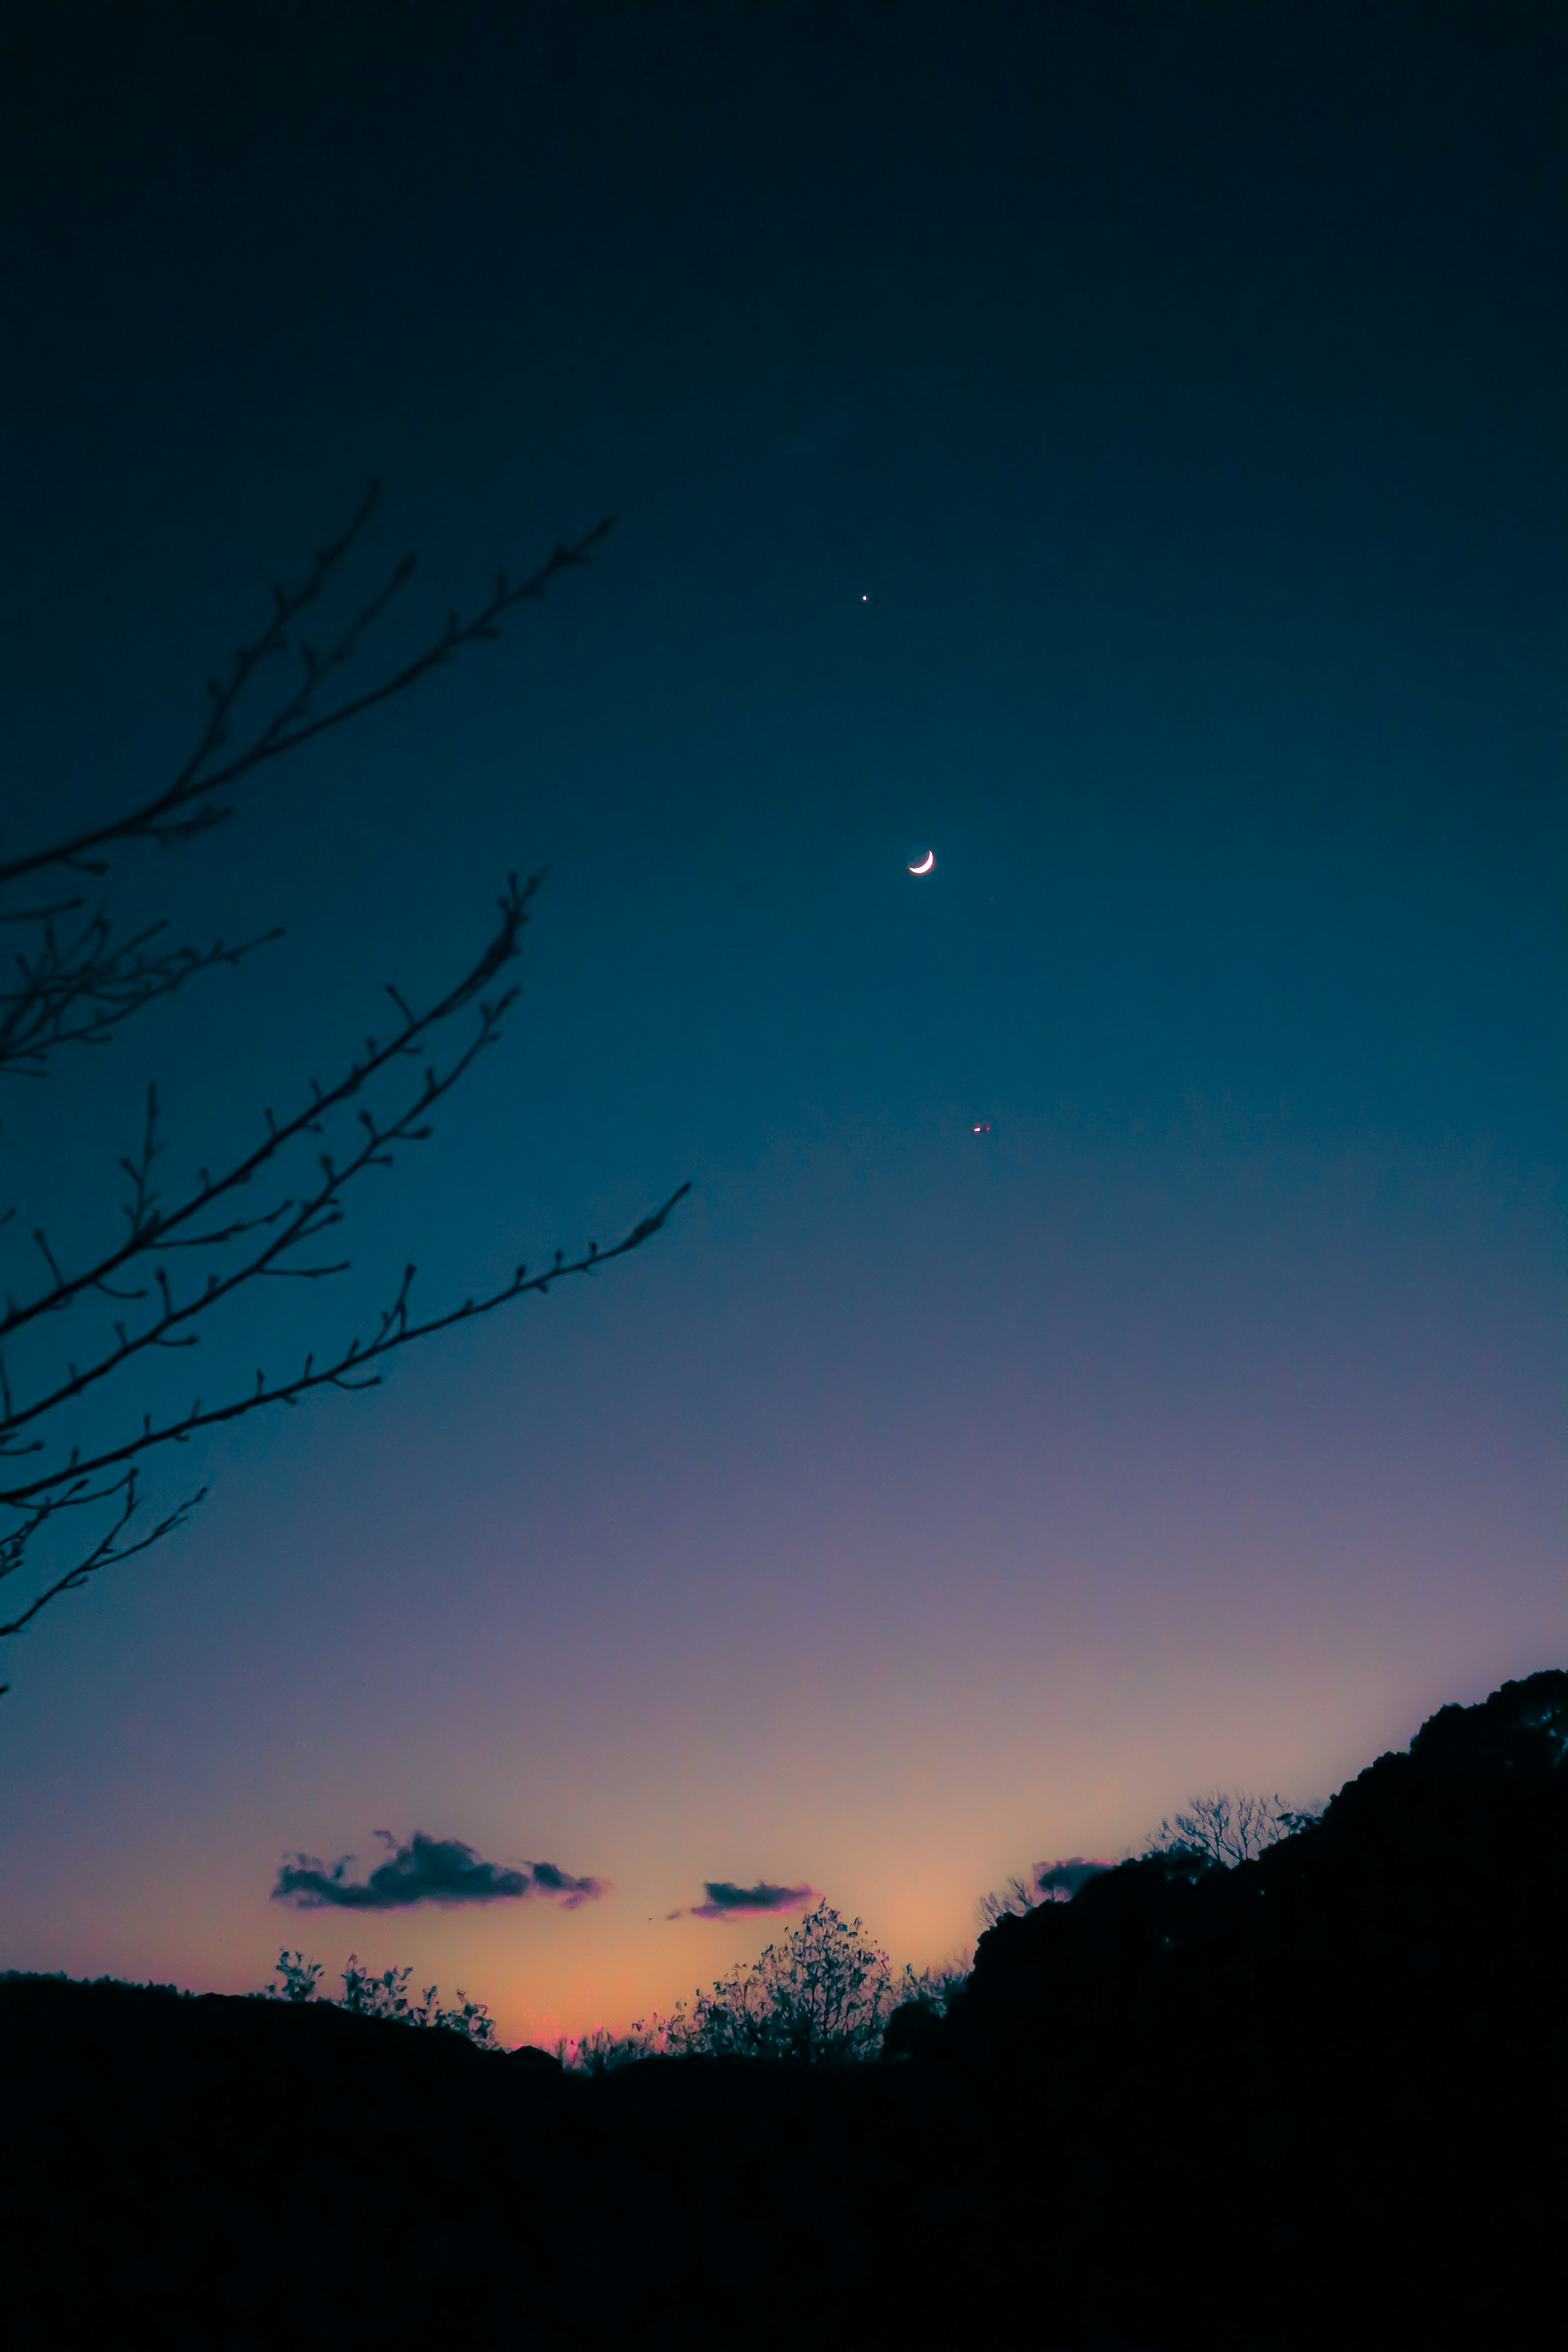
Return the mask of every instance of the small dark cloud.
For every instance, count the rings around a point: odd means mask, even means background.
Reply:
[[[521,1899],[538,1895],[561,1902],[563,1908],[574,1908],[607,1892],[605,1881],[575,1876],[545,1861],[511,1866],[489,1863],[461,1841],[432,1838],[416,1832],[406,1845],[398,1845],[388,1832],[377,1832],[391,1850],[390,1857],[361,1882],[346,1875],[355,1857],[346,1856],[329,1868],[319,1859],[300,1853],[281,1865],[271,1898],[302,1909],[334,1907],[355,1910],[398,1910],[426,1903],[447,1906]]]
[[[1037,1892],[1047,1899],[1070,1900],[1092,1879],[1116,1866],[1110,1860],[1074,1857],[1069,1859],[1036,1864],[1035,1880]]]
[[[785,1886],[762,1882],[749,1888],[728,1882],[704,1882],[707,1901],[686,1911],[679,1910],[668,1915],[671,1919],[686,1916],[712,1919],[730,1919],[746,1916],[786,1913],[816,1900],[820,1891],[811,1885]]]

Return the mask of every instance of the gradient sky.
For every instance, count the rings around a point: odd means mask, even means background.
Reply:
[[[96,7],[8,9],[2,49],[5,835],[21,845],[161,781],[196,725],[202,679],[376,473],[389,487],[367,562],[422,551],[411,633],[609,509],[621,518],[600,563],[422,693],[251,785],[228,832],[178,855],[125,860],[122,898],[233,936],[281,919],[288,938],[5,1108],[10,1198],[83,1244],[115,1215],[114,1160],[157,1074],[182,1165],[213,1157],[355,1045],[388,976],[427,994],[477,944],[506,870],[550,864],[509,1038],[353,1226],[356,1273],[236,1331],[239,1361],[355,1327],[411,1254],[432,1299],[590,1234],[607,1242],[687,1177],[695,1188],[668,1232],[626,1265],[411,1356],[380,1393],[247,1424],[210,1450],[213,1498],[180,1539],[48,1613],[13,1654],[0,1723],[0,1965],[256,1987],[281,1943],[466,1985],[516,2040],[662,2009],[773,1931],[684,1916],[709,1880],[811,1885],[916,1961],[966,1946],[979,1893],[1039,1857],[1118,1852],[1215,1780],[1321,1798],[1436,1707],[1563,1658],[1561,1192],[1561,13],[1516,5],[385,5]],[[268,1900],[285,1853],[383,1860],[378,1827],[614,1882],[602,1899],[299,1917]]]

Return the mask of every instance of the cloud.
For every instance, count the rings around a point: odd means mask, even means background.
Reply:
[[[329,1869],[318,1858],[300,1853],[282,1864],[271,1898],[302,1909],[394,1910],[428,1903],[448,1906],[520,1899],[537,1895],[559,1901],[563,1908],[574,1908],[606,1893],[606,1883],[591,1877],[575,1877],[546,1861],[510,1866],[488,1863],[460,1840],[431,1838],[416,1831],[408,1844],[399,1846],[388,1832],[378,1832],[392,1853],[363,1883],[346,1876],[354,1856],[344,1857]]]
[[[748,1916],[786,1913],[816,1900],[820,1891],[812,1885],[783,1886],[763,1882],[748,1888],[730,1882],[704,1882],[707,1901],[686,1911],[678,1910],[667,1916],[673,1919],[685,1916],[711,1919],[729,1919]]]
[[[1035,1884],[1039,1894],[1051,1899],[1070,1900],[1092,1879],[1115,1867],[1114,1863],[1107,1859],[1073,1858],[1037,1864],[1035,1870]]]

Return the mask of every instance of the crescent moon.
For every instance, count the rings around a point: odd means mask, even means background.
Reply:
[[[935,863],[933,851],[928,851],[923,860],[917,864],[910,866],[908,869],[912,875],[921,876],[932,871]]]

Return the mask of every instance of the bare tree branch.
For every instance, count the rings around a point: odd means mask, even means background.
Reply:
[[[349,1258],[313,1248],[344,1222],[348,1191],[369,1169],[392,1167],[398,1148],[430,1138],[430,1115],[497,1039],[517,991],[493,988],[514,956],[542,875],[509,878],[496,923],[478,957],[447,992],[421,1013],[388,982],[394,1023],[281,1120],[267,1110],[259,1139],[216,1173],[205,1166],[166,1207],[157,1180],[163,1146],[160,1092],[149,1087],[140,1142],[116,1163],[125,1185],[120,1236],[74,1266],[38,1224],[29,1234],[47,1278],[0,1297],[0,1581],[20,1575],[38,1549],[55,1549],[74,1512],[110,1513],[96,1539],[66,1546],[26,1605],[0,1628],[0,1640],[20,1635],[51,1602],[110,1567],[144,1552],[184,1523],[206,1491],[191,1494],[132,1538],[143,1456],[272,1405],[294,1405],[319,1390],[376,1387],[385,1361],[403,1348],[627,1255],[656,1234],[689,1187],[684,1184],[611,1249],[555,1257],[532,1276],[521,1263],[503,1284],[416,1317],[412,1263],[368,1334],[326,1352],[312,1349],[292,1377],[266,1374],[172,1418],[129,1407],[119,1432],[73,1435],[79,1409],[115,1399],[163,1353],[196,1346],[211,1317],[262,1280],[318,1282],[347,1270]],[[469,645],[497,637],[502,616],[591,557],[611,527],[607,520],[514,583],[504,574],[470,618],[453,615],[423,650],[363,689],[321,702],[414,572],[405,557],[321,649],[299,631],[361,539],[380,495],[374,484],[345,530],[321,551],[295,589],[274,588],[270,620],[208,689],[209,711],[194,750],[172,783],[119,816],[0,866],[0,888],[47,870],[101,876],[108,850],[142,840],[164,848],[195,840],[233,814],[214,796],[271,761],[412,688]],[[108,907],[47,894],[0,917],[31,939],[14,957],[15,982],[0,988],[0,1073],[39,1076],[58,1046],[107,1044],[123,1023],[202,971],[238,963],[278,932],[233,946],[168,946],[163,922],[118,938]],[[240,705],[268,663],[292,653],[300,674],[260,719],[242,730]],[[471,1012],[474,1025],[441,1067],[426,1057],[438,1029]],[[73,1352],[27,1369],[57,1330],[81,1333]]]
[[[0,916],[4,921],[42,923],[42,938],[34,951],[16,954],[16,985],[0,991],[0,1071],[39,1076],[49,1053],[63,1044],[106,1044],[117,1027],[156,999],[174,992],[195,975],[222,966],[233,967],[257,949],[282,936],[278,928],[233,948],[220,940],[203,950],[185,945],[148,953],[149,944],[169,928],[158,921],[125,941],[115,943],[105,908],[85,917],[69,935],[62,936],[57,926],[59,915],[79,913],[83,901],[74,899],[50,909]]]
[[[128,1471],[110,1487],[92,1493],[69,1494],[31,1513],[23,1525],[0,1538],[0,1579],[10,1574],[22,1565],[26,1545],[54,1512],[64,1505],[95,1503],[122,1497],[118,1516],[104,1534],[68,1569],[43,1590],[16,1619],[0,1625],[0,1640],[20,1634],[44,1608],[65,1592],[80,1588],[90,1576],[148,1549],[181,1527],[206,1496],[205,1486],[184,1499],[136,1541],[127,1544],[119,1540],[141,1507],[135,1470]],[[0,1697],[9,1690],[9,1684],[0,1684]]]
[[[1162,1822],[1144,1846],[1146,1855],[1163,1853],[1187,1853],[1229,1869],[1254,1859],[1284,1838],[1310,1824],[1319,1809],[1291,1809],[1277,1795],[1216,1790],[1190,1798],[1187,1810]]]
[[[186,1415],[155,1427],[148,1416],[142,1433],[122,1444],[82,1457],[74,1453],[67,1465],[0,1492],[0,1505],[16,1507],[53,1492],[78,1477],[93,1476],[169,1442],[184,1443],[192,1434],[226,1423],[270,1404],[297,1402],[306,1394],[328,1386],[353,1390],[379,1385],[380,1375],[366,1370],[404,1346],[481,1316],[530,1293],[546,1294],[552,1282],[591,1273],[639,1247],[660,1230],[671,1211],[691,1188],[688,1181],[614,1247],[602,1251],[591,1243],[584,1255],[569,1262],[560,1250],[545,1271],[531,1276],[521,1264],[509,1282],[492,1292],[466,1297],[459,1305],[417,1322],[408,1319],[408,1300],[416,1268],[408,1265],[393,1303],[382,1311],[374,1336],[367,1341],[352,1340],[334,1360],[317,1367],[312,1354],[296,1378],[268,1383],[259,1370],[255,1389],[216,1407],[203,1408],[199,1398]],[[91,1375],[81,1375],[44,1407],[50,1411],[83,1388]],[[218,1296],[204,1294],[190,1311],[200,1312]]]
[[[218,1178],[205,1176],[172,1212],[160,1213],[144,1174],[139,1181],[130,1233],[124,1242],[71,1277],[59,1274],[52,1286],[24,1305],[9,1302],[0,1319],[0,1343],[39,1317],[57,1312],[88,1291],[103,1289],[140,1255],[174,1246],[200,1245],[182,1230],[236,1192],[246,1187],[294,1140],[321,1132],[323,1118],[358,1096],[370,1081],[409,1055],[429,1033],[464,1010],[517,952],[519,938],[543,876],[541,871],[521,886],[514,875],[499,904],[501,920],[479,958],[462,980],[425,1013],[414,1014],[390,983],[386,991],[400,1013],[399,1025],[384,1045],[367,1038],[365,1051],[331,1087],[315,1087],[309,1102],[281,1124],[267,1114],[268,1134]],[[432,1093],[429,1079],[414,1104],[382,1133],[381,1141],[416,1139],[407,1125],[457,1082],[483,1045],[491,1041],[516,992],[509,992],[496,1005],[484,1009],[479,1036]],[[156,1094],[149,1099],[149,1133],[142,1150],[155,1155]],[[246,1219],[208,1238],[227,1241],[265,1219]],[[319,1206],[334,1188],[329,1183],[317,1196]],[[352,1172],[345,1169],[336,1180],[340,1188]],[[4,1423],[0,1423],[0,1452],[4,1452]]]
[[[139,806],[48,847],[0,863],[0,887],[51,867],[95,874],[105,870],[94,854],[136,838],[171,846],[225,821],[232,811],[216,808],[207,797],[326,731],[407,690],[468,646],[497,637],[499,621],[521,602],[542,597],[561,572],[587,565],[615,524],[608,516],[573,542],[559,542],[533,572],[516,583],[499,572],[492,594],[466,620],[452,613],[439,634],[413,659],[321,714],[312,708],[317,691],[347,662],[416,568],[416,557],[405,555],[324,654],[293,634],[300,615],[316,602],[362,535],[380,499],[381,485],[374,481],[346,530],[317,555],[302,583],[293,591],[273,588],[274,613],[261,635],[236,651],[226,679],[207,683],[211,710],[195,749],[172,782]],[[244,745],[222,761],[237,706],[262,664],[293,650],[303,672],[296,690],[280,700]]]

